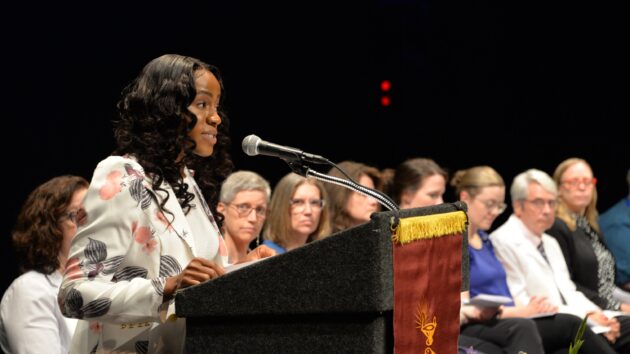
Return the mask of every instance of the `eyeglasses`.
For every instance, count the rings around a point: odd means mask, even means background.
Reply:
[[[78,213],[79,211],[77,210],[73,210],[75,211],[70,211],[64,216],[72,222],[76,224],[77,224]]]
[[[293,212],[300,213],[304,211],[306,207],[307,203],[309,205],[311,209],[315,210],[319,210],[323,207],[325,203],[323,199],[311,199],[307,201],[308,200],[300,199],[291,199],[290,201],[290,205],[292,209]]]
[[[590,188],[595,185],[596,185],[597,181],[597,179],[593,177],[594,178],[577,178],[562,180],[563,184],[570,189],[575,189],[579,188],[582,183],[586,188]]]
[[[256,216],[262,218],[266,217],[267,215],[267,208],[264,206],[260,206],[254,207],[247,203],[243,203],[241,204],[227,204],[230,206],[234,207],[240,217],[246,217],[250,215],[253,209],[254,211],[255,209]]]
[[[496,210],[499,214],[503,213],[506,210],[507,206],[505,203],[496,201],[494,200],[489,200],[485,201],[479,200],[484,206],[485,207],[487,211],[492,212]]]
[[[524,200],[525,202],[529,202],[535,209],[539,210],[543,210],[546,204],[547,205],[548,205],[550,209],[555,210],[556,204],[557,204],[556,200],[552,199],[553,200],[546,200],[539,198],[531,200]]]

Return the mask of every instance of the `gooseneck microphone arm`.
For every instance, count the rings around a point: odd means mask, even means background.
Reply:
[[[295,161],[286,161],[292,170],[295,173],[305,177],[312,177],[323,182],[330,183],[345,187],[350,189],[365,196],[373,198],[390,211],[392,210],[397,217],[399,209],[398,205],[386,195],[378,191],[361,185],[349,178],[345,179],[340,178],[321,173],[312,169],[308,166],[301,162]],[[345,172],[333,163],[330,164],[341,171],[345,176]]]
[[[387,198],[381,194],[374,190],[361,185],[351,180],[343,179],[318,172],[308,168],[306,170],[306,175],[322,181],[334,184],[348,188],[352,190],[365,196],[374,198],[376,200],[387,209],[396,213],[400,209],[397,205],[387,197]]]

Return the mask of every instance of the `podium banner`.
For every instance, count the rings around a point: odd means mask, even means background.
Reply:
[[[396,354],[404,353],[445,354],[456,353],[459,328],[460,295],[462,280],[462,238],[466,233],[467,217],[464,211],[452,212],[405,218],[401,219],[393,235],[394,308],[393,314],[394,350]]]

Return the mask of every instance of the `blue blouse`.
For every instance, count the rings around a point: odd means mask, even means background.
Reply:
[[[506,274],[502,265],[495,256],[494,250],[486,232],[479,231],[482,241],[482,245],[481,249],[476,249],[468,245],[470,260],[470,298],[480,294],[497,295],[512,297],[507,285]],[[514,306],[513,301],[507,306]]]
[[[264,240],[263,243],[263,245],[265,245],[271,248],[277,252],[277,254],[282,254],[286,252],[286,249],[279,245],[269,240]]]

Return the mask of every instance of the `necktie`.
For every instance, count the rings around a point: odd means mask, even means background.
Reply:
[[[544,259],[548,264],[550,264],[543,245],[543,244],[542,240],[538,245],[537,248],[540,253]]]
[[[542,240],[541,241],[537,247],[538,250],[547,263],[548,264],[550,265],[550,263],[545,251]],[[566,302],[559,288],[557,288],[563,304],[566,304]],[[552,271],[553,273],[553,268]],[[554,281],[555,283],[555,278]]]

